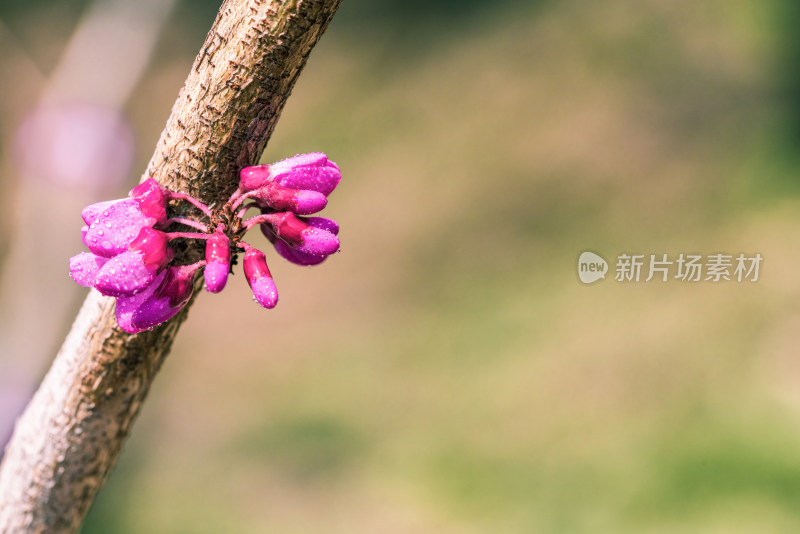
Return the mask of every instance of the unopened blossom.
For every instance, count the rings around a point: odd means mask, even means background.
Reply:
[[[342,179],[339,167],[320,152],[291,157],[274,164],[248,167],[241,170],[239,188],[222,208],[213,210],[191,195],[165,190],[152,177],[131,190],[127,198],[94,204],[83,209],[82,241],[90,251],[79,254],[70,259],[70,275],[81,285],[95,288],[103,294],[117,298],[116,316],[119,327],[131,334],[151,329],[176,315],[192,296],[196,273],[204,272],[206,290],[213,293],[223,290],[238,253],[244,251],[243,272],[256,300],[262,307],[273,308],[278,302],[278,293],[264,253],[242,240],[243,234],[258,225],[282,258],[299,265],[317,265],[339,249],[338,223],[325,217],[307,217],[326,208],[329,196]],[[178,238],[205,241],[205,259],[192,265],[177,265],[170,241]],[[170,202],[190,204],[179,214],[170,214]],[[186,226],[199,232],[170,231],[174,225]],[[246,212],[255,207],[259,214],[246,218]]]
[[[326,256],[338,251],[339,247],[339,241],[336,235],[325,229],[318,228],[306,223],[291,212],[284,213],[266,214],[258,218],[263,220],[262,227],[266,226],[268,230],[288,245],[300,252],[311,255]]]
[[[261,228],[263,233],[272,243],[278,254],[288,261],[303,266],[313,266],[321,263],[331,254],[323,255],[313,254],[299,250],[290,246],[287,242],[279,238],[268,223],[262,223]],[[310,226],[329,233],[335,236],[339,233],[339,227],[337,223],[331,219],[320,217],[298,217],[301,221]]]
[[[205,256],[206,260],[205,273],[205,286],[207,291],[214,293],[222,291],[226,284],[230,268],[231,255],[230,246],[230,241],[223,231],[224,225],[220,224],[215,232],[210,236],[206,242],[206,249]]]
[[[174,256],[174,252],[168,245],[169,240],[166,233],[147,227],[143,227],[136,238],[129,246],[128,250],[110,259],[96,274],[94,287],[104,295],[117,297],[137,295],[152,283],[160,272],[165,269]]]
[[[328,160],[326,155],[322,153],[309,153],[288,158],[272,164],[259,165],[245,168],[240,172],[240,186],[239,191],[243,193],[262,188],[270,183],[275,183],[279,186],[292,189],[316,191],[327,197],[337,186],[341,180],[341,173],[339,167],[333,162]]]
[[[166,210],[168,197],[156,181],[151,178],[130,190],[129,198],[97,203],[86,207],[82,212],[82,217],[87,226],[83,239],[84,244],[96,255],[104,257],[111,257],[126,251],[128,246],[138,235],[141,228],[161,226],[166,222]]]
[[[245,252],[243,263],[243,268],[246,279],[252,290],[255,300],[263,307],[270,309],[276,306],[278,299],[277,289],[266,262],[266,257],[263,252],[250,246],[246,243],[242,242],[241,246],[244,248]]]
[[[132,297],[121,297],[117,299],[116,314],[117,322],[122,329],[130,333],[137,333],[161,324],[175,315],[186,305],[193,293],[194,272],[201,267],[204,262],[199,263],[187,266],[171,266],[159,274],[152,284],[148,286],[144,292]]]

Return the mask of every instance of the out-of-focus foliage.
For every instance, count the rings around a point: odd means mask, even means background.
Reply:
[[[517,2],[380,2],[345,0],[328,33],[313,53],[263,159],[322,150],[340,165],[345,177],[326,210],[341,223],[342,252],[316,268],[300,269],[270,257],[282,300],[273,312],[242,304],[248,292],[238,271],[224,293],[198,298],[140,417],[120,464],[89,515],[83,532],[219,533],[530,532],[598,533],[795,532],[800,528],[800,364],[800,266],[798,198],[798,7],[790,0],[632,0]],[[139,137],[139,168],[143,168],[217,6],[210,2],[182,2],[127,110]],[[614,282],[613,276],[588,287],[576,280],[575,261],[582,250],[595,250],[613,262],[618,253],[761,253],[765,260],[757,283]],[[8,25],[46,66],[70,32],[42,35],[36,17],[47,9],[13,1]],[[73,2],[68,11],[77,19],[82,3]]]

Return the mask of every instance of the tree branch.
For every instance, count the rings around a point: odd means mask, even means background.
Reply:
[[[114,315],[114,300],[91,290],[52,366],[17,425],[0,466],[0,532],[75,532],[115,463],[132,424],[189,308],[152,332],[130,335],[118,329]],[[328,25],[342,0],[225,0],[173,108],[146,173],[174,191],[189,192],[210,205],[220,205],[236,189],[240,167],[256,164],[273,130],[289,94],[312,49]],[[198,251],[186,250],[187,255],[197,255]]]

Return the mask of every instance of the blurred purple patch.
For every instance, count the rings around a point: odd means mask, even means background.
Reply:
[[[117,188],[126,178],[131,169],[134,153],[134,136],[131,126],[119,111],[89,103],[72,102],[44,105],[32,111],[19,128],[15,138],[14,155],[23,176],[54,183],[64,187],[79,187],[93,190],[102,189],[111,190]]]

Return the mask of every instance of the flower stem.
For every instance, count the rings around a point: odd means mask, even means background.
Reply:
[[[239,205],[247,199],[257,195],[257,190],[251,191],[247,193],[238,195],[236,194],[229,199],[229,204],[232,200],[231,210],[235,210]]]
[[[274,223],[275,215],[277,214],[272,213],[268,214],[264,214],[252,217],[248,219],[244,222],[244,227],[248,230],[254,226],[265,222]]]
[[[167,226],[174,223],[181,224],[192,227],[199,230],[203,232],[208,232],[208,229],[206,225],[198,221],[182,217],[174,217],[167,220],[166,223]]]
[[[192,196],[185,193],[175,192],[170,192],[170,198],[180,200],[185,200],[192,204],[203,212],[207,216],[210,218],[212,217],[212,213],[209,207],[204,204],[197,199]]]
[[[184,232],[167,232],[167,237],[171,240],[179,238],[196,239],[208,239],[212,234],[207,234]]]

